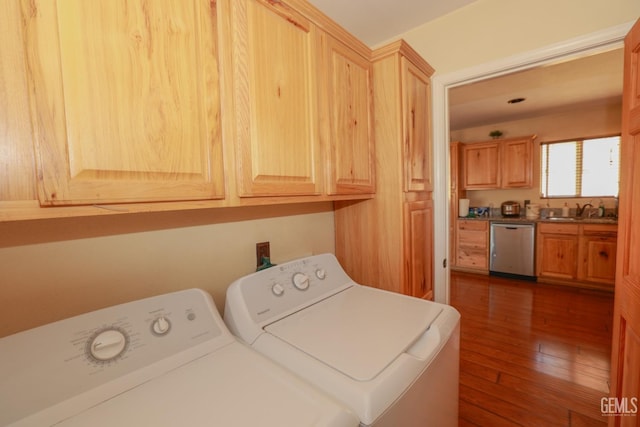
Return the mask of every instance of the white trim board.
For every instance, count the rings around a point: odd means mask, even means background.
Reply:
[[[440,76],[436,74],[432,80],[432,100],[434,195],[434,295],[437,302],[450,303],[449,268],[449,225],[449,190],[450,183],[448,89],[458,86],[531,68],[557,61],[572,59],[621,46],[624,38],[634,23],[633,21],[535,50],[446,74]],[[446,267],[443,263],[447,259]]]

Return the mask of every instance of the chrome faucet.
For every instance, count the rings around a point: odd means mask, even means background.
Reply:
[[[588,203],[584,205],[581,207],[580,206],[577,202],[576,205],[577,207],[576,211],[576,215],[577,217],[581,217],[588,206],[593,208],[593,205],[590,203]]]

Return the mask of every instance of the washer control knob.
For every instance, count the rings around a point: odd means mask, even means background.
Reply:
[[[272,286],[272,293],[277,296],[279,296],[283,295],[284,291],[285,291],[283,286],[281,284],[277,283]]]
[[[166,317],[162,316],[154,320],[152,324],[152,330],[154,334],[159,335],[163,335],[169,332],[171,325],[169,321]]]
[[[320,268],[315,271],[315,273],[316,277],[321,280],[324,280],[326,277],[326,270]]]
[[[98,361],[109,361],[115,359],[123,353],[126,347],[127,339],[124,333],[117,329],[107,329],[95,335],[89,344],[89,351],[91,356]]]
[[[295,287],[300,290],[306,290],[309,286],[309,278],[306,274],[302,273],[295,273],[293,276],[292,280]]]

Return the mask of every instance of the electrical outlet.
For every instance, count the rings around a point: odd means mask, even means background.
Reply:
[[[270,244],[267,240],[267,242],[256,243],[256,251],[257,267],[260,267],[263,263],[262,261],[263,257],[270,258]]]

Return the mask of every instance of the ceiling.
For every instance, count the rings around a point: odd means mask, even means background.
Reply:
[[[328,16],[370,47],[374,46],[446,14],[472,3],[477,0],[308,0],[315,6]]]
[[[601,103],[621,102],[623,66],[622,47],[611,51],[510,74],[449,89],[449,111],[450,129],[455,130],[526,118],[556,112],[571,106]],[[353,0],[346,1],[327,0],[308,0],[331,18],[368,45],[373,46],[402,34],[427,22],[472,3],[476,0]],[[512,104],[506,102],[515,98],[526,98],[524,102]]]
[[[621,103],[623,76],[623,48],[613,50],[551,65],[538,67],[449,89],[449,128],[455,130],[532,117],[559,112],[576,106],[615,103]],[[518,98],[525,98],[523,102],[511,104],[507,101]]]

